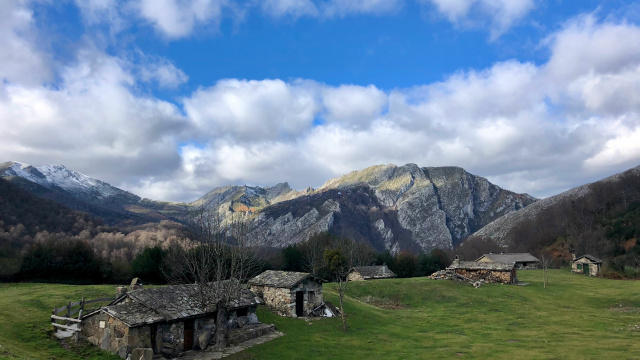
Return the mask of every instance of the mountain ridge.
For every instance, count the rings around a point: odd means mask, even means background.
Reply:
[[[145,199],[101,181],[70,170],[61,165],[47,165],[37,168],[17,162],[0,164],[0,176],[10,179],[42,196],[69,202],[76,207],[95,207],[114,212],[123,217],[131,216],[141,221],[156,221],[168,218],[184,220],[191,211],[199,207],[214,209],[226,219],[242,214],[256,242],[262,245],[281,247],[306,240],[315,233],[326,231],[371,242],[378,250],[402,251],[427,251],[434,248],[451,248],[464,238],[490,221],[533,203],[536,199],[526,194],[517,194],[490,183],[487,179],[469,173],[459,167],[420,167],[415,164],[396,165],[392,164],[376,165],[328,180],[318,189],[308,188],[298,192],[285,183],[265,187],[241,185],[229,185],[215,188],[191,203],[166,203]],[[69,196],[74,197],[81,205],[69,200]]]

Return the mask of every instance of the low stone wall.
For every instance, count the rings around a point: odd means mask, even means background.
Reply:
[[[114,353],[123,358],[125,358],[135,348],[152,348],[150,336],[150,327],[147,325],[134,328],[130,328],[121,321],[103,313],[99,313],[84,319],[81,330],[81,336],[91,343],[99,347],[104,350]]]
[[[456,273],[460,275],[464,276],[473,280],[483,280],[487,282],[494,282],[503,283],[507,284],[512,283],[511,271],[500,271],[483,269],[481,270],[476,270],[456,269]]]

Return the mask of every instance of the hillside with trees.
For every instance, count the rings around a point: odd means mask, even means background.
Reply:
[[[531,252],[535,254],[546,253],[555,259],[556,266],[567,264],[573,254],[592,254],[605,260],[606,270],[612,273],[634,277],[638,275],[636,269],[640,264],[640,245],[637,241],[640,231],[640,168],[635,168],[600,181],[578,187],[567,192],[541,201],[520,211],[520,214],[512,214],[491,224],[471,237],[458,249],[459,253],[474,256],[481,252],[508,250],[512,252]]]

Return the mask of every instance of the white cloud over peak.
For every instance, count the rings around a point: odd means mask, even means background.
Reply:
[[[474,27],[488,25],[491,33],[491,38],[494,39],[501,35],[517,22],[523,18],[534,8],[535,0],[418,0],[425,4],[430,3],[434,5],[439,13],[440,13],[456,26],[467,27]]]
[[[213,137],[231,136],[240,141],[254,141],[262,139],[287,139],[298,136],[311,126],[319,109],[316,93],[316,85],[312,82],[301,81],[289,83],[277,79],[273,80],[252,81],[232,79],[220,80],[215,86],[204,89],[199,89],[188,98],[184,100],[184,105],[187,115],[198,128],[198,133]]]

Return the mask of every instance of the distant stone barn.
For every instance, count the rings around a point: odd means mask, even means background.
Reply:
[[[352,268],[349,273],[347,277],[349,281],[358,281],[378,279],[382,279],[395,278],[396,274],[389,269],[386,264],[376,266],[360,266]]]
[[[589,276],[596,276],[600,275],[602,261],[594,256],[587,254],[576,258],[575,258],[571,261],[572,271],[573,273],[582,274]]]
[[[194,285],[176,285],[147,289],[139,289],[128,292],[118,288],[120,296],[109,305],[86,315],[82,318],[81,337],[102,349],[126,358],[134,349],[143,348],[151,349],[154,354],[160,354],[166,357],[175,357],[188,350],[203,350],[214,343],[213,333],[216,327],[216,309],[205,310],[194,298]],[[230,330],[239,329],[267,333],[262,328],[255,313],[257,305],[261,302],[260,298],[247,289],[243,289],[238,299],[230,302],[228,323]],[[264,334],[256,332],[256,337]]]
[[[455,261],[446,270],[451,271],[468,279],[475,281],[483,280],[486,282],[494,282],[506,284],[512,284],[517,282],[517,276],[515,263],[484,262],[468,261],[461,261],[456,257]]]
[[[307,316],[315,309],[324,304],[323,297],[323,293],[322,280],[308,273],[268,270],[249,280],[248,284],[251,290],[262,297],[266,306],[283,316],[296,317],[302,317]]]
[[[530,270],[539,268],[540,260],[534,256],[529,253],[502,253],[498,254],[490,253],[482,256],[475,261],[480,262],[486,262],[509,263],[515,263],[516,269],[525,270]]]

